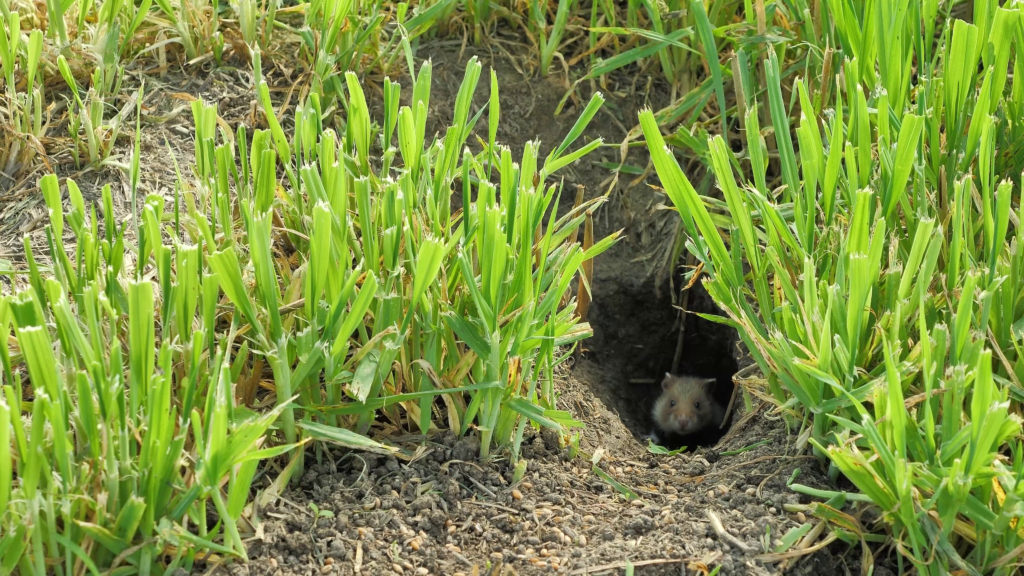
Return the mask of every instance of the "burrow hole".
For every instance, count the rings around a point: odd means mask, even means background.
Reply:
[[[666,372],[672,372],[678,346],[680,322],[685,322],[685,330],[676,373],[717,379],[714,392],[716,401],[727,407],[733,393],[733,378],[741,356],[736,331],[725,325],[700,318],[696,313],[724,315],[699,281],[690,286],[686,310],[692,313],[681,314],[663,286],[661,298],[656,296],[653,279],[640,280],[623,275],[607,283],[594,300],[589,320],[594,329],[594,337],[586,342],[586,362],[595,364],[605,377],[591,383],[591,388],[618,416],[638,440],[651,432],[654,423],[651,414],[654,403],[661,392],[661,383]],[[688,449],[714,446],[728,430],[731,421],[724,429],[716,428],[681,438],[668,438],[664,445],[671,450],[685,445]],[[675,279],[678,303],[679,287],[683,285],[681,276]]]

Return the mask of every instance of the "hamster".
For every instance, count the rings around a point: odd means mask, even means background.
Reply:
[[[725,408],[714,398],[713,391],[717,380],[713,378],[700,378],[688,376],[676,376],[666,373],[662,385],[662,391],[653,408],[653,419],[659,431],[669,435],[684,436],[694,434],[706,429],[718,427],[725,417]]]

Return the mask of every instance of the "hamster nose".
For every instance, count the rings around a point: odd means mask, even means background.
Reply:
[[[689,418],[686,416],[680,416],[676,419],[678,424],[681,429],[686,429],[689,423]]]

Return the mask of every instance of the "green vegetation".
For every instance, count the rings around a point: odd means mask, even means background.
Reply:
[[[1021,8],[980,1],[974,4],[974,25],[958,20],[937,23],[937,1],[852,3],[829,1],[833,22],[829,35],[843,64],[819,80],[816,95],[812,79],[794,81],[790,107],[785,100],[779,59],[771,48],[762,62],[766,80],[766,114],[752,97],[739,121],[746,131],[744,153],[735,155],[720,134],[707,139],[705,156],[725,201],[698,194],[669,153],[652,112],[642,113],[641,122],[659,177],[683,218],[689,247],[711,278],[704,283],[753,352],[777,401],[801,414],[816,453],[831,460],[834,474],[843,473],[876,508],[904,557],[922,574],[1013,572],[1024,536],[1017,527],[1024,490],[1024,446],[1020,441],[1024,370],[1022,275],[1021,159],[1018,154],[1024,97]],[[771,126],[778,155],[778,173],[769,160],[763,126]]]
[[[367,437],[375,420],[428,432],[439,427],[482,435],[481,458],[497,447],[517,455],[527,425],[560,429],[577,424],[556,408],[552,374],[574,343],[592,333],[568,288],[591,260],[616,242],[578,233],[603,198],[577,204],[559,219],[560,184],[548,177],[602,145],[576,142],[604,102],[595,94],[566,138],[545,159],[537,142],[527,146],[518,162],[495,140],[500,119],[499,86],[492,72],[490,106],[470,114],[482,66],[471,60],[455,105],[453,124],[436,140],[426,134],[432,68],[427,62],[414,73],[411,106],[399,106],[400,85],[385,80],[384,118],[373,121],[357,74],[336,72],[365,57],[366,39],[352,38],[334,22],[309,32],[327,68],[322,81],[292,111],[287,134],[263,78],[259,43],[251,44],[256,95],[268,129],[226,131],[214,105],[193,102],[195,162],[177,182],[173,202],[155,194],[139,198],[137,214],[127,223],[115,221],[110,185],[95,206],[87,203],[74,180],[49,174],[37,181],[49,211],[43,261],[26,237],[26,288],[0,298],[0,573],[150,572],[192,567],[198,554],[246,558],[240,534],[252,531],[251,486],[261,460],[280,456],[283,466],[266,499],[302,474],[304,448],[312,439],[395,455],[400,449]],[[128,171],[133,194],[139,193],[141,88],[113,115],[109,114],[121,81],[120,44],[109,43],[110,68],[98,66],[84,86],[64,53],[55,58],[53,72],[69,86],[69,148],[76,164]],[[40,31],[19,37],[17,12],[10,11],[5,29],[4,70],[17,119],[41,131]],[[200,38],[216,43],[215,35],[195,33],[179,12],[161,3],[189,57]],[[114,145],[134,114],[136,147],[128,160],[112,156]],[[317,5],[309,13],[325,20],[355,18],[344,5]],[[473,155],[466,142],[485,112],[489,141]],[[14,154],[12,175],[34,169],[25,157]],[[339,104],[345,111],[340,132],[329,126]],[[71,45],[54,26],[53,46]],[[411,68],[409,35],[399,45]],[[25,140],[7,141],[15,153]]]
[[[26,240],[31,287],[0,300],[0,344],[7,383],[0,404],[0,429],[14,438],[0,438],[2,526],[0,549],[5,573],[44,574],[47,563],[61,562],[69,575],[79,566],[108,568],[124,562],[145,573],[171,548],[175,565],[191,566],[195,549],[245,557],[238,531],[259,459],[293,453],[278,485],[302,473],[302,445],[312,438],[391,454],[398,450],[363,437],[378,414],[398,425],[406,420],[425,433],[440,422],[464,434],[473,423],[482,435],[481,457],[494,445],[517,452],[527,422],[561,429],[574,422],[555,408],[552,373],[562,348],[590,334],[589,325],[579,322],[574,301],[562,299],[583,264],[615,243],[614,235],[584,249],[575,237],[598,198],[555,220],[560,186],[532,186],[597,147],[601,141],[570,149],[603,102],[598,94],[565,140],[540,163],[536,145],[527,146],[520,164],[512,163],[510,151],[492,142],[478,157],[460,151],[474,121],[467,106],[482,68],[474,61],[469,64],[452,125],[443,138],[424,146],[425,100],[429,98],[430,64],[420,68],[416,83],[417,113],[404,106],[382,132],[375,132],[357,76],[348,73],[349,128],[343,137],[322,129],[315,96],[295,110],[295,136],[290,142],[274,119],[269,130],[216,134],[216,108],[195,102],[197,189],[179,181],[182,198],[169,208],[160,196],[145,197],[137,231],[138,251],[125,258],[127,227],[89,211],[73,179],[66,184],[72,210],[63,215],[57,177],[45,176],[40,184],[50,210],[49,253],[59,255],[49,279],[39,273]],[[32,401],[23,400],[11,368],[25,362],[32,385]],[[453,183],[459,180],[469,204],[454,215],[450,209]],[[387,147],[380,170],[372,169],[369,144],[379,138]],[[499,188],[486,181],[485,156],[499,156]],[[205,507],[212,502],[221,521],[209,527]],[[104,214],[113,214],[109,185],[103,193]],[[74,234],[74,247],[63,244],[65,220]],[[251,408],[269,398],[276,406],[262,413]],[[434,399],[441,394],[448,411],[435,414]],[[499,123],[497,107],[488,113],[491,125]],[[13,325],[17,345],[7,343]]]

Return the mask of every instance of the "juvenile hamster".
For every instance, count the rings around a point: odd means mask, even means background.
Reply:
[[[653,408],[653,418],[658,428],[665,433],[681,436],[689,435],[711,427],[719,426],[725,417],[725,408],[712,396],[716,378],[699,378],[687,376],[676,376],[666,373],[662,386],[662,391]]]

